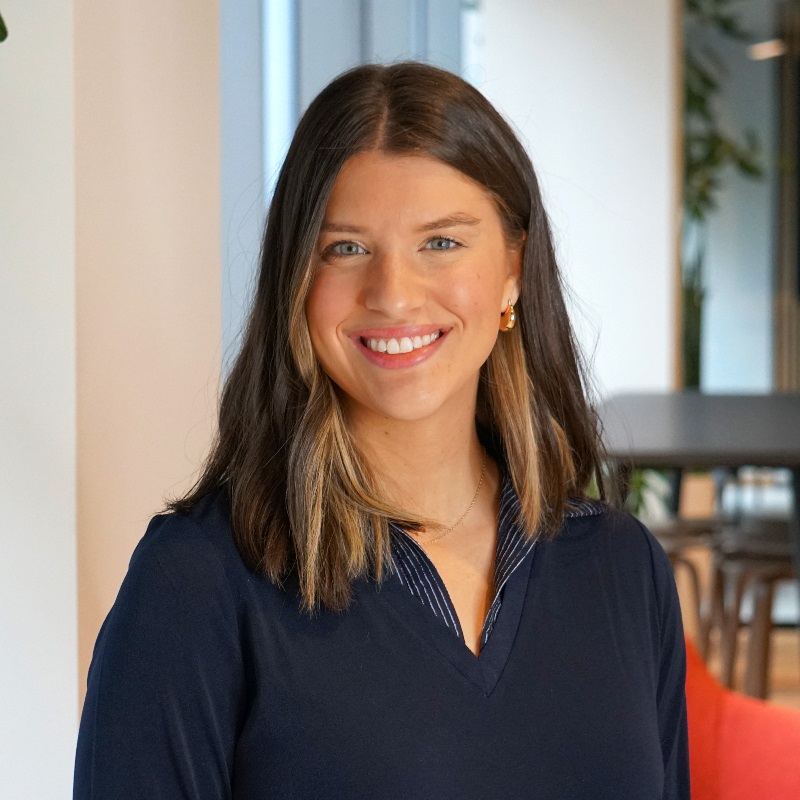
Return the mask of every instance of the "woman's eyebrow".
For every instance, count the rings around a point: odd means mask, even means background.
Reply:
[[[360,234],[365,232],[365,229],[358,226],[345,223],[329,222],[323,222],[323,223],[320,229],[321,232],[334,232],[353,233]]]
[[[468,214],[459,212],[421,225],[417,230],[420,232],[426,232],[438,229],[459,226],[472,226],[480,224],[481,220]]]
[[[465,213],[458,212],[429,222],[424,223],[417,228],[417,232],[426,232],[439,229],[457,226],[474,226],[480,224],[481,220]],[[347,223],[331,222],[325,221],[322,225],[320,231],[324,233],[336,232],[337,233],[345,233],[362,234],[368,231],[365,228]]]

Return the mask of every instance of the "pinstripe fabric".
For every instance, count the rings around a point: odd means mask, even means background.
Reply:
[[[458,638],[463,638],[463,633],[456,613],[446,588],[435,567],[422,548],[412,537],[399,527],[392,525],[392,569],[404,586],[450,628]],[[519,502],[508,474],[503,470],[494,574],[495,596],[483,626],[480,642],[481,649],[486,644],[502,604],[502,590],[511,575],[535,546],[536,537],[528,538],[518,521]],[[601,502],[588,500],[570,501],[567,517],[589,516],[601,513],[605,507]]]

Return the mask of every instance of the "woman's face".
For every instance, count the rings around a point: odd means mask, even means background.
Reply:
[[[312,344],[323,369],[345,394],[348,413],[411,421],[468,411],[474,414],[480,368],[487,359],[499,333],[500,313],[518,298],[521,247],[509,247],[495,203],[481,186],[445,163],[428,156],[394,155],[370,150],[350,158],[339,173],[328,204],[316,252],[315,277],[305,306]]]

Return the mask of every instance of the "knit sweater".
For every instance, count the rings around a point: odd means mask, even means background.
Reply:
[[[312,617],[300,611],[297,580],[290,578],[282,589],[247,569],[235,547],[227,503],[220,492],[203,500],[190,515],[156,516],[136,550],[117,599],[100,632],[91,665],[76,758],[74,800],[205,800],[418,799],[657,800],[689,797],[686,718],[684,692],[685,659],[680,614],[670,563],[650,533],[631,517],[615,511],[567,519],[555,539],[538,541],[507,581],[490,636],[478,657],[393,574],[380,585],[367,578],[355,582],[353,607],[343,613],[321,612]]]

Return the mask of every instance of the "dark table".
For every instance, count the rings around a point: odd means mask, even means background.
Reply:
[[[672,505],[677,508],[681,473],[684,469],[753,466],[787,468],[792,471],[794,499],[790,528],[793,536],[796,575],[800,575],[800,393],[780,393],[760,395],[721,395],[687,391],[669,393],[621,394],[608,398],[598,409],[604,428],[607,454],[621,476],[629,469],[656,468],[672,470],[677,477]]]

